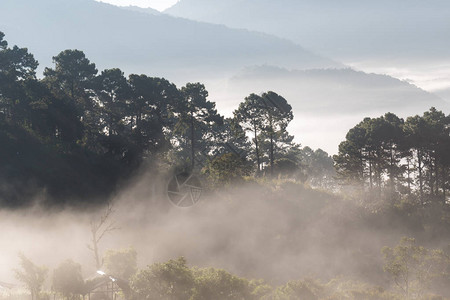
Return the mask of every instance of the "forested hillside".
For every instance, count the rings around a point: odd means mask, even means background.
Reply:
[[[23,196],[43,192],[55,199],[108,197],[120,181],[128,177],[146,160],[172,167],[196,169],[209,175],[212,180],[229,181],[228,173],[240,177],[264,174],[273,177],[282,175],[302,178],[312,163],[304,164],[307,156],[315,155],[326,165],[318,176],[334,176],[328,155],[297,145],[286,129],[294,117],[292,106],[283,96],[271,91],[260,94],[251,93],[235,109],[232,118],[225,118],[216,110],[216,104],[208,99],[208,92],[202,83],[189,83],[180,88],[163,78],[132,74],[127,79],[120,69],[109,69],[99,72],[94,64],[80,50],[66,50],[53,57],[54,67],[45,69],[43,79],[36,78],[37,62],[26,48],[9,47],[2,33],[0,88],[3,155],[4,201],[13,206],[25,201]],[[433,108],[422,116],[409,117],[406,121],[391,113],[379,118],[368,118],[347,133],[347,140],[339,146],[339,153],[335,158],[338,173],[346,180],[365,182],[381,196],[382,187],[388,187],[392,195],[411,194],[418,190],[423,205],[425,190],[430,196],[441,197],[444,205],[447,197],[449,138],[448,129],[449,117]]]
[[[39,63],[29,49],[11,45],[0,31],[0,229],[0,299],[103,299],[238,300],[341,299],[357,300],[386,299],[450,299],[450,114],[428,104],[445,104],[439,98],[391,77],[346,70],[288,70],[267,66],[255,68],[234,77],[232,84],[249,88],[244,97],[238,97],[228,118],[219,110],[204,83],[193,81],[180,86],[153,73],[126,73],[115,65],[102,69],[83,51],[70,48],[54,54],[50,63],[39,76]],[[347,116],[357,118],[340,142],[336,156],[298,143],[288,127],[298,119],[299,105],[314,118],[323,111],[330,128],[341,126]],[[273,57],[283,60],[291,54],[296,57],[300,48],[289,42],[244,31],[238,31],[259,50],[267,42],[282,47]],[[299,101],[294,93],[285,93],[284,86],[296,83],[296,91],[309,87],[327,95],[328,102],[312,99]],[[362,96],[374,89],[372,98],[347,100],[345,90],[364,86]],[[236,39],[226,54],[241,53],[252,61],[253,51],[245,54]],[[209,49],[196,53],[193,61],[215,61],[219,56],[208,57]],[[389,110],[410,105],[411,114],[402,118]],[[25,5],[30,13],[29,1],[1,2],[0,7]],[[233,36],[237,32],[212,25],[211,36],[219,29]],[[144,59],[134,52],[126,52],[138,64]],[[72,1],[47,1],[55,5],[74,5]],[[87,42],[100,49],[101,40],[93,42],[95,33]],[[246,82],[257,81],[258,90],[251,90]],[[144,14],[135,13],[139,25],[150,21],[139,20]],[[274,49],[261,49],[264,59]],[[77,0],[82,9],[91,0]],[[194,23],[177,20],[188,27]],[[186,50],[177,48],[170,56]],[[326,135],[317,135],[326,143]]]
[[[119,182],[126,179],[145,161],[151,161],[154,165],[165,164],[170,167],[197,169],[218,178],[229,177],[221,173],[224,164],[234,160],[241,171],[225,170],[236,176],[245,176],[254,173],[270,172],[273,177],[285,168],[293,172],[299,169],[301,155],[316,155],[310,148],[302,149],[293,142],[293,138],[285,129],[293,118],[292,108],[283,97],[273,92],[268,92],[261,95],[251,94],[236,109],[234,118],[225,118],[215,109],[215,103],[208,100],[208,92],[202,83],[189,83],[180,88],[163,78],[132,74],[126,78],[120,69],[109,69],[98,72],[96,66],[80,50],[66,50],[53,57],[54,67],[45,69],[43,79],[36,78],[37,62],[26,48],[9,47],[2,34],[0,104],[1,102],[2,176],[3,180],[2,201],[8,206],[17,206],[31,200],[33,195],[44,193],[43,197],[49,201],[70,203],[104,201],[114,192]],[[332,172],[332,164],[329,159],[326,172]],[[316,154],[326,161],[328,154]],[[255,136],[252,143],[247,134]]]

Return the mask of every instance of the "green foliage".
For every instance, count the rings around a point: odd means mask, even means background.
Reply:
[[[136,250],[132,248],[117,250],[109,250],[105,252],[104,259],[104,265],[106,269],[106,273],[118,278],[128,281],[137,271],[137,254]]]
[[[40,298],[42,287],[47,276],[48,270],[45,266],[39,266],[34,264],[31,260],[21,253],[19,255],[21,269],[15,269],[15,274],[17,279],[24,284],[31,294],[32,300],[39,300]]]
[[[336,175],[334,167],[334,162],[332,158],[326,152],[321,149],[314,150],[307,146],[302,148],[299,155],[301,164],[308,183],[312,186],[317,187],[331,189],[334,187],[334,179]]]
[[[252,291],[247,280],[240,278],[220,269],[209,268],[207,269],[201,269],[194,271],[195,281],[195,286],[194,291],[190,300],[207,300],[212,299],[223,300],[230,299],[236,300],[251,299]]]
[[[382,250],[385,262],[384,268],[385,272],[389,273],[396,286],[400,289],[404,296],[408,298],[412,296],[417,298],[423,296],[433,283],[443,277],[448,278],[448,269],[450,262],[448,258],[442,251],[436,250],[430,250],[417,245],[414,238],[408,238],[404,237],[400,241],[398,245],[393,248],[385,247]]]
[[[304,299],[317,300],[323,293],[323,286],[317,282],[310,280],[302,280],[298,281],[290,281],[285,285],[277,288],[274,292],[272,299],[275,300],[285,300]]]
[[[8,44],[6,40],[4,40],[5,33],[4,35],[4,33],[0,31],[0,47],[2,50],[6,49],[6,48]]]
[[[129,117],[129,124],[126,124],[131,128],[132,139],[140,153],[146,153],[146,151],[154,152],[168,148],[168,142],[163,132],[165,127],[169,125],[170,120],[168,116],[171,111],[175,101],[179,98],[177,89],[165,79],[149,77],[145,75],[139,75],[131,74],[129,77],[129,83],[130,93],[128,110],[125,115]]]
[[[286,129],[288,125],[293,118],[292,108],[288,103],[285,98],[271,91],[261,94],[261,96],[252,94],[245,98],[245,99],[234,112],[234,118],[246,132],[250,132],[252,136],[255,150],[257,170],[260,171],[264,156],[264,151],[266,153],[270,167],[270,172],[273,176],[276,152],[282,152],[293,145],[292,142],[293,137],[287,134]]]
[[[286,128],[293,118],[292,108],[288,103],[286,99],[279,95],[271,91],[268,92],[262,94],[261,97],[263,104],[262,126],[263,134],[266,138],[268,146],[268,152],[270,167],[270,174],[273,176],[276,151],[286,145],[291,145],[293,137],[286,134]]]
[[[264,280],[252,280],[248,283],[251,290],[252,290],[250,298],[253,299],[268,299],[271,295],[273,291],[273,287],[265,282]]]
[[[137,273],[131,280],[131,286],[135,294],[135,299],[150,299],[207,300],[211,299],[224,300],[228,299],[243,300],[261,299],[271,293],[272,287],[268,285],[262,280],[254,280],[250,281],[246,279],[238,277],[222,269],[208,268],[203,269],[193,268],[188,268],[184,258],[180,258],[176,260],[170,260],[165,263],[156,263]]]
[[[275,175],[285,177],[291,177],[297,172],[301,169],[300,168],[295,161],[293,161],[287,158],[281,158],[274,161],[274,169]]]
[[[217,126],[222,126],[224,121],[223,118],[217,111],[215,103],[208,100],[208,92],[203,84],[199,83],[189,83],[180,89],[183,106],[181,109],[180,117],[181,123],[178,129],[185,141],[186,148],[189,147],[190,149],[189,161],[191,165],[191,169],[194,169],[197,160],[201,165],[206,157],[211,153],[214,147],[213,143],[217,142],[217,138],[214,134],[212,127]]]
[[[68,300],[72,300],[79,299],[79,296],[85,294],[85,285],[84,281],[82,277],[81,269],[81,265],[70,260],[66,260],[59,265],[54,271],[52,284],[54,291],[60,293],[64,298]]]
[[[438,201],[445,205],[448,192],[450,163],[450,137],[449,133],[450,117],[432,107],[431,109],[420,116],[409,117],[406,122],[390,112],[378,118],[366,118],[347,133],[346,140],[339,145],[339,154],[334,156],[337,173],[344,182],[360,185],[362,189],[368,191],[369,196],[384,197],[394,204],[403,197],[413,194],[417,195],[421,205]]]
[[[147,268],[138,272],[131,280],[131,286],[135,293],[135,297],[140,300],[149,299],[174,300],[188,300],[192,295],[194,284],[194,277],[191,270],[187,267],[185,259],[182,257],[176,260],[171,260],[165,263],[157,263],[147,267]]]
[[[357,300],[361,299],[368,300],[377,300],[388,299],[392,300],[399,299],[397,300],[403,299],[401,295],[396,294],[385,291],[385,289],[381,287],[368,285],[368,284],[352,280],[339,279],[334,279],[327,283],[324,287],[327,295],[326,299],[339,299]]]
[[[250,175],[250,168],[245,160],[244,160],[239,156],[233,153],[227,153],[217,157],[210,161],[204,171],[214,183],[219,185],[224,184],[238,183],[238,182],[242,181],[243,177]]]
[[[244,101],[240,103],[238,108],[233,112],[235,118],[245,132],[251,132],[252,136],[252,140],[255,148],[254,152],[255,154],[257,166],[257,171],[261,171],[261,157],[259,137],[261,130],[263,119],[262,121],[263,116],[262,115],[263,107],[261,97],[255,94],[250,94]]]
[[[85,98],[88,89],[93,83],[95,76],[98,72],[94,63],[92,63],[88,60],[83,52],[79,50],[66,50],[59,53],[58,55],[53,57],[53,61],[55,64],[55,69],[47,68],[45,69],[44,74],[49,85],[54,88],[56,93],[64,93],[68,95],[79,104],[81,109],[89,107],[88,104],[83,102],[88,100]]]
[[[0,178],[7,183],[1,187],[0,196],[3,205],[21,205],[29,201],[35,193],[43,192],[49,204],[67,202],[75,204],[91,199],[104,200],[115,191],[117,184],[131,174],[147,158],[174,166],[186,166],[198,170],[210,163],[206,168],[215,182],[230,182],[249,174],[248,164],[239,164],[237,156],[248,162],[256,161],[256,168],[259,172],[263,163],[269,163],[272,175],[276,159],[282,159],[277,163],[280,170],[284,172],[283,159],[290,159],[299,164],[298,160],[289,157],[298,146],[293,143],[293,137],[286,132],[286,128],[293,117],[292,108],[283,97],[271,91],[258,95],[252,94],[236,109],[234,118],[225,119],[217,112],[216,104],[208,99],[208,92],[202,83],[189,83],[179,89],[166,79],[133,74],[126,78],[121,70],[116,68],[104,70],[99,75],[95,64],[88,59],[83,51],[67,49],[53,57],[54,67],[44,69],[44,79],[36,78],[35,73],[38,63],[25,48],[9,47],[1,32],[0,42],[0,141],[5,147],[0,148]],[[255,152],[253,156],[246,132],[254,134]]]

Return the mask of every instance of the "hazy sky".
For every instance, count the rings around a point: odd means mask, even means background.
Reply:
[[[96,0],[98,1],[120,6],[127,6],[131,5],[143,7],[148,8],[146,7],[151,7],[153,8],[161,11],[171,6],[177,2],[179,1],[177,0]]]

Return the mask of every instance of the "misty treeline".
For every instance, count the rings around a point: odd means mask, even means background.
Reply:
[[[417,115],[409,117],[405,120],[391,113],[387,113],[383,116],[376,118],[366,118],[347,132],[346,140],[339,145],[339,152],[334,158],[336,169],[341,179],[360,187],[366,196],[362,195],[366,200],[383,199],[390,201],[394,204],[398,204],[403,200],[423,206],[433,203],[445,205],[448,201],[448,190],[450,186],[450,116],[434,108],[432,108],[421,116]]]
[[[20,206],[34,195],[42,193],[48,201],[69,202],[76,198],[79,202],[105,199],[113,193],[118,183],[127,178],[145,161],[150,161],[159,168],[195,169],[208,175],[212,182],[228,182],[251,174],[276,176],[281,172],[293,173],[302,168],[301,179],[309,178],[321,186],[323,177],[331,178],[333,167],[332,159],[323,150],[302,149],[285,129],[293,118],[292,108],[283,97],[273,92],[249,95],[235,111],[233,118],[225,118],[217,112],[215,103],[207,99],[208,92],[202,83],[187,83],[184,87],[178,88],[166,79],[133,74],[126,78],[121,70],[116,68],[98,72],[96,66],[80,50],[66,50],[53,57],[54,64],[53,68],[45,68],[42,79],[35,76],[38,63],[26,48],[9,47],[0,31],[0,123],[1,179],[0,196],[3,205]]]
[[[383,247],[383,268],[393,289],[387,289],[360,281],[338,277],[325,282],[311,277],[299,280],[293,280],[277,286],[260,279],[249,279],[237,276],[223,269],[189,267],[185,258],[172,259],[163,263],[155,263],[138,270],[136,249],[131,248],[106,251],[102,268],[96,275],[86,279],[82,278],[82,265],[69,259],[63,261],[50,273],[46,266],[37,265],[24,255],[19,253],[20,267],[15,270],[17,279],[21,281],[30,294],[33,300],[46,299],[124,299],[135,300],[150,299],[173,300],[224,300],[228,299],[245,300],[282,300],[297,299],[301,300],[336,299],[362,300],[397,299],[447,299],[433,293],[433,290],[441,290],[447,286],[450,279],[450,258],[449,253],[440,249],[428,249],[418,245],[414,238],[402,238],[395,247]],[[51,281],[51,290],[45,289],[45,281]],[[22,299],[23,294],[17,292],[14,299]],[[11,295],[5,298],[12,299]]]
[[[333,161],[325,151],[299,147],[285,129],[293,118],[292,109],[286,99],[273,92],[249,95],[238,105],[231,119],[222,117],[208,98],[207,89],[200,83],[189,83],[180,88],[165,79],[132,74],[127,77],[118,69],[98,71],[80,50],[65,50],[54,57],[54,67],[45,69],[42,79],[35,76],[38,64],[26,49],[8,46],[0,33],[0,200],[2,206],[21,206],[41,192],[50,204],[101,202],[110,198],[122,181],[132,177],[144,162],[154,162],[150,169],[155,173],[173,168],[204,173],[213,186],[227,186],[248,177],[248,189],[212,194],[214,199],[227,199],[222,204],[234,212],[223,215],[214,215],[215,209],[201,211],[206,215],[211,214],[222,223],[213,238],[219,240],[213,251],[221,249],[242,231],[246,238],[238,240],[249,249],[226,248],[227,252],[235,250],[243,269],[262,270],[280,277],[280,270],[269,272],[277,262],[283,262],[283,270],[306,269],[319,278],[294,281],[282,285],[242,278],[221,270],[189,267],[183,258],[153,265],[138,271],[135,265],[136,253],[128,249],[119,267],[108,266],[108,252],[104,257],[104,271],[130,281],[127,298],[144,299],[431,299],[430,293],[449,295],[449,254],[450,214],[447,201],[449,184],[449,117],[435,109],[404,120],[390,113],[378,118],[367,118],[350,130]],[[43,277],[50,276],[54,293],[66,298],[78,299],[97,284],[110,277],[83,278],[80,264],[69,260],[62,262],[52,273],[21,255],[21,265],[15,273],[35,297],[41,295]],[[335,182],[343,183],[341,195],[313,189],[301,183],[307,180],[310,185],[336,191]],[[339,274],[382,286],[378,287],[341,278],[329,280]],[[92,247],[97,267],[101,265],[100,252],[93,243]],[[244,224],[253,229],[252,222],[264,230],[245,231]],[[409,237],[398,241],[399,234],[415,237],[422,247]],[[94,223],[91,227],[94,241],[99,236]],[[263,180],[276,177],[290,180]]]

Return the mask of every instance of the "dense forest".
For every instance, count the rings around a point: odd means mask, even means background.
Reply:
[[[450,154],[450,116],[447,116],[442,112],[432,108],[421,116],[408,117],[405,121],[392,113],[388,113],[378,118],[366,118],[347,133],[346,140],[339,145],[339,154],[334,157],[336,168],[341,178],[358,184],[364,190],[368,191],[367,195],[374,198],[384,198],[394,202],[406,198],[419,202],[422,206],[432,203],[447,204],[448,199]]]
[[[286,129],[294,117],[289,101],[274,91],[248,95],[228,118],[221,115],[202,83],[188,83],[180,88],[166,79],[134,74],[127,76],[118,68],[100,71],[80,50],[65,50],[53,57],[54,66],[45,69],[42,78],[36,75],[38,63],[26,48],[10,47],[0,31],[0,205],[5,209],[28,207],[38,201],[42,207],[75,207],[80,209],[109,206],[107,212],[91,224],[92,243],[88,247],[96,261],[90,269],[105,270],[95,278],[83,277],[82,264],[67,259],[53,269],[53,276],[49,278],[48,268],[35,263],[24,254],[19,255],[20,266],[14,272],[34,299],[46,299],[57,296],[64,299],[83,299],[102,284],[103,292],[127,299],[393,299],[447,299],[450,295],[450,208],[449,204],[450,172],[450,116],[434,108],[421,114],[403,119],[391,113],[375,118],[366,118],[349,130],[336,155],[331,157],[321,149],[314,150],[296,143]],[[100,245],[105,234],[115,230],[111,218],[111,199],[142,173],[142,169],[160,177],[181,172],[196,172],[212,201],[196,208],[199,213],[221,221],[220,233],[228,238],[249,241],[248,249],[227,249],[245,258],[234,270],[237,274],[217,268],[190,267],[189,259],[175,257],[163,263],[144,262],[148,267],[138,268],[136,250],[132,248],[102,252]],[[302,271],[305,279],[290,278],[289,264]],[[129,227],[145,224],[137,213]],[[317,261],[307,262],[304,257],[314,256]],[[241,217],[247,223],[232,224]],[[52,288],[47,290],[44,283],[50,281]],[[270,219],[277,219],[265,228]],[[9,299],[0,292],[0,299]]]
[[[208,100],[208,92],[202,83],[189,83],[179,89],[166,79],[133,74],[126,78],[120,69],[111,69],[98,72],[95,65],[87,59],[81,50],[66,50],[53,57],[54,67],[45,69],[42,79],[36,77],[38,63],[26,49],[15,47],[9,48],[1,33],[0,105],[2,171],[0,175],[3,183],[0,194],[3,205],[19,206],[32,199],[34,195],[44,193],[47,200],[53,203],[68,202],[73,205],[93,198],[102,203],[113,193],[120,182],[125,181],[139,168],[143,161],[152,162],[156,171],[166,168],[193,170],[207,174],[213,180],[231,180],[235,177],[251,175],[268,175],[275,176],[281,172],[295,173],[301,166],[303,161],[310,161],[303,169],[303,177],[316,173],[311,179],[315,180],[333,174],[333,162],[324,151],[301,147],[293,142],[293,138],[285,129],[293,118],[292,108],[283,97],[273,92],[268,92],[261,95],[250,94],[235,111],[233,118],[225,118],[216,110],[214,102]],[[238,168],[222,174],[223,168],[231,164]],[[305,168],[315,164],[314,170]]]

